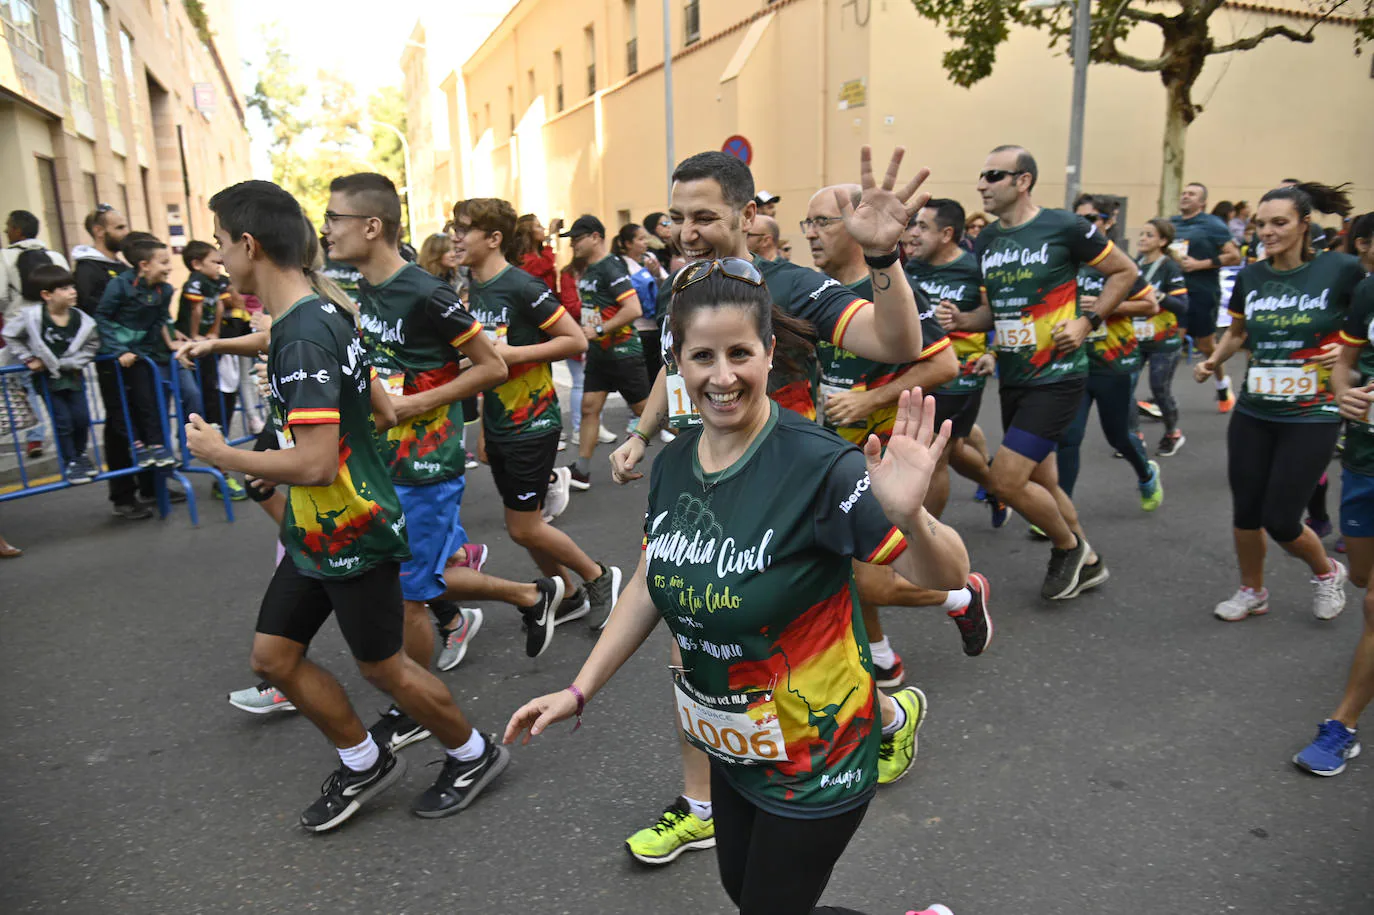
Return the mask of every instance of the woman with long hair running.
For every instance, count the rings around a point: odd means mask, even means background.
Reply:
[[[459,259],[451,236],[444,233],[436,233],[427,237],[422,244],[417,260],[418,265],[428,273],[441,279],[455,289],[459,289],[458,268]]]
[[[1157,454],[1164,458],[1175,455],[1186,440],[1178,425],[1179,412],[1172,385],[1182,349],[1183,327],[1186,323],[1188,296],[1182,268],[1168,249],[1176,234],[1172,221],[1156,217],[1146,223],[1139,234],[1137,263],[1143,279],[1154,288],[1160,309],[1153,317],[1136,319],[1135,323],[1141,351],[1145,358],[1153,401],[1165,426],[1165,433],[1157,447]]]
[[[1228,306],[1233,321],[1211,355],[1194,367],[1194,378],[1202,384],[1235,352],[1245,347],[1250,355],[1244,387],[1228,429],[1228,477],[1232,494],[1234,539],[1241,587],[1213,610],[1221,620],[1237,621],[1269,611],[1268,592],[1264,585],[1265,533],[1311,569],[1314,592],[1312,610],[1317,619],[1330,620],[1344,609],[1347,568],[1328,557],[1318,535],[1303,524],[1303,510],[1332,458],[1341,420],[1329,378],[1340,352],[1339,331],[1350,309],[1352,291],[1365,275],[1356,257],[1330,251],[1314,255],[1308,240],[1313,210],[1344,215],[1351,209],[1346,191],[1313,182],[1272,189],[1261,198],[1254,219],[1268,258],[1240,270]]]
[[[633,286],[641,304],[642,315],[633,322],[633,326],[641,340],[646,368],[650,378],[655,377],[662,365],[660,349],[660,331],[656,313],[659,284],[668,277],[649,248],[650,234],[639,224],[629,223],[619,229],[611,244],[611,251],[624,260]]]

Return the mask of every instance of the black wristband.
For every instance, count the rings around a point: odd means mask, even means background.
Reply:
[[[893,265],[899,260],[899,254],[898,249],[894,249],[889,254],[876,257],[870,257],[865,255],[864,259],[867,266],[874,269],[884,269]]]

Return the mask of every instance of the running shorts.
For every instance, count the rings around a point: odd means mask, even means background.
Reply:
[[[1340,528],[1342,536],[1350,538],[1374,538],[1374,476],[1357,473],[1348,469],[1342,469],[1342,491],[1340,507]]]
[[[960,394],[937,393],[933,395],[936,401],[936,431],[947,418],[951,421],[951,439],[968,438],[976,422],[981,406],[983,390]]]
[[[628,404],[636,404],[647,399],[653,382],[648,378],[643,358],[633,357],[621,359],[599,357],[586,359],[584,393],[609,392],[618,392]]]
[[[1219,308],[1219,303],[1214,300],[1208,301],[1190,296],[1190,301],[1185,323],[1186,333],[1195,340],[1205,337],[1212,336],[1216,333]]]
[[[353,657],[363,663],[380,662],[393,656],[403,648],[404,616],[398,562],[384,562],[348,578],[317,579],[303,575],[289,557],[279,562],[262,601],[256,626],[257,633],[286,638],[307,646],[331,614],[335,614],[340,629]]]
[[[488,462],[503,505],[510,510],[528,512],[541,510],[544,502],[551,474],[556,463],[560,433],[556,431],[537,437],[521,438],[504,441],[488,438],[486,444]]]
[[[467,537],[460,518],[461,503],[465,487],[465,476],[423,485],[394,484],[405,517],[411,557],[400,566],[401,589],[405,600],[423,602],[439,597],[448,589],[443,577],[447,560],[466,544]]]
[[[1038,463],[1053,452],[1075,417],[1085,393],[1087,375],[1061,381],[1032,386],[1004,386],[1000,388],[1002,421],[1004,433],[1003,446]]]

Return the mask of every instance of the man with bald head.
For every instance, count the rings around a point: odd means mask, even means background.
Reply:
[[[764,261],[775,261],[779,259],[781,241],[780,228],[777,222],[773,217],[760,214],[756,216],[753,225],[747,234],[749,252]]]

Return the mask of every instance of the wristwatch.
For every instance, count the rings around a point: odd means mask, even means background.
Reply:
[[[600,324],[596,324],[594,328],[595,333],[598,337],[604,335],[604,326]]]
[[[1095,311],[1090,311],[1082,316],[1089,320],[1092,332],[1098,330],[1101,326],[1103,322],[1103,317]]]

